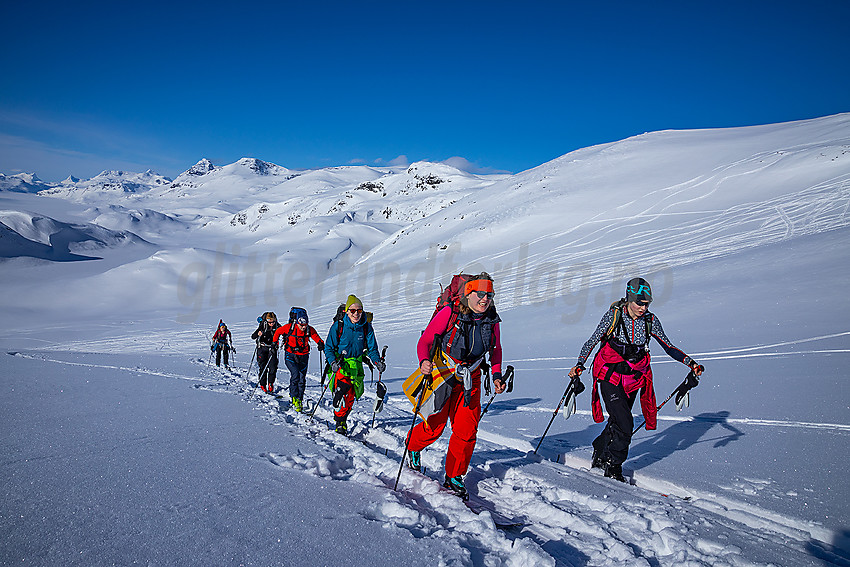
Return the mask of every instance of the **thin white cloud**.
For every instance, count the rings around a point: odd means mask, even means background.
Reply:
[[[386,163],[391,166],[405,166],[409,165],[409,161],[407,155],[400,155]]]
[[[460,156],[455,156],[441,162],[460,170],[468,173],[485,175],[488,174],[508,174],[512,172],[488,167],[481,167]]]

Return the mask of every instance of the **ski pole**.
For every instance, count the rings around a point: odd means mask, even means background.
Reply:
[[[246,380],[248,380],[251,368],[253,364],[254,359],[257,353],[258,347],[258,340],[255,345],[255,349],[248,367],[246,371]]]
[[[267,373],[273,353],[270,347],[269,352],[269,358],[262,372],[258,373],[258,377],[257,384],[252,392],[251,396],[248,398],[251,399],[256,391],[256,390],[260,383],[262,376]],[[258,363],[259,365],[259,358]]]
[[[329,381],[324,387],[319,399],[318,400],[312,411],[309,416],[309,421],[312,421],[315,413],[329,385]]]
[[[319,399],[314,407],[312,412],[311,412],[309,417],[309,421],[312,421],[315,413],[322,399],[330,384],[330,380],[328,380],[324,387]],[[341,351],[343,352],[337,354],[336,361],[339,361],[346,351]],[[325,382],[324,377],[324,368],[321,375],[323,375],[322,380],[323,384]]]
[[[575,376],[571,380],[553,413],[553,415],[537,446],[534,451],[535,455],[541,444],[559,411],[562,405],[568,398],[574,388],[575,383],[579,381],[583,369],[579,368]]]
[[[689,378],[693,374],[696,379],[693,368],[686,377],[682,384],[681,384],[675,389],[671,393],[661,404],[656,407],[656,412],[660,411],[667,402],[672,399],[675,394],[687,383]],[[647,423],[645,418],[642,423],[632,432],[632,435],[636,434]],[[704,371],[704,367],[700,364],[697,368],[701,371],[700,372]]]
[[[404,463],[408,450],[413,429],[415,426],[419,410],[424,396],[425,390],[430,387],[430,376],[423,376],[423,384],[418,398],[416,407],[414,411],[412,423],[406,439],[405,447],[402,456],[397,476],[393,490],[396,490],[400,478]]]
[[[378,384],[376,387],[376,400],[373,409],[373,416],[370,428],[374,428],[376,414],[379,410],[379,405],[383,405],[383,399],[386,394],[386,386],[382,384],[382,372],[379,368],[379,377]],[[387,349],[387,345],[385,345],[381,353],[381,362],[384,362]]]
[[[512,392],[513,385],[514,367],[510,365],[508,365],[505,373],[504,380],[507,386],[505,392],[508,393]],[[482,411],[479,421],[482,419],[487,412],[491,404],[494,400],[497,394],[494,393]]]
[[[320,350],[319,351],[320,370],[319,372],[320,376],[322,376],[324,372],[323,356],[323,352],[324,351]],[[321,381],[323,385],[324,379],[321,380]]]
[[[208,338],[207,338],[206,334],[204,334],[204,338],[206,338],[210,347],[210,355],[208,359],[208,367],[211,366],[211,361],[214,350],[213,343],[212,339]]]
[[[423,375],[422,387],[414,410],[412,423],[406,439],[404,451],[403,451],[398,473],[393,490],[396,490],[400,478],[404,463],[404,459],[406,458],[412,434],[425,392],[431,385],[431,378],[430,374],[427,376]],[[439,345],[438,339],[440,335],[435,333],[430,354],[430,359],[432,362],[436,355],[437,349]]]
[[[368,355],[368,348],[363,348],[363,360],[369,368],[371,374],[370,385],[374,385],[374,366],[371,360]]]

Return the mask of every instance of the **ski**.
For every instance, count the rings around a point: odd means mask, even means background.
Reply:
[[[689,493],[687,489],[659,479],[653,479],[636,475],[634,470],[623,468],[623,476],[627,479],[625,483],[610,478],[602,477],[618,486],[630,486],[655,493],[666,498],[675,499],[684,502],[689,502],[693,501],[693,495]],[[590,461],[578,456],[564,454],[554,462],[562,465],[603,475],[603,471],[598,468],[592,468]]]

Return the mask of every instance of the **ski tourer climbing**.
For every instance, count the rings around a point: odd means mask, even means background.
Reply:
[[[371,313],[364,312],[362,302],[355,295],[349,295],[345,304],[340,306],[340,315],[331,326],[325,344],[324,352],[329,366],[328,376],[330,389],[333,393],[333,402],[336,432],[346,436],[348,429],[347,418],[353,408],[354,401],[360,398],[364,390],[364,360],[367,356],[381,373],[386,369],[385,364],[381,359],[371,320]]]
[[[464,481],[476,443],[478,425],[481,415],[482,371],[488,367],[487,357],[496,393],[502,393],[506,387],[501,374],[502,350],[500,342],[500,319],[493,303],[494,291],[493,280],[486,272],[469,278],[458,291],[456,298],[434,315],[417,344],[417,355],[420,362],[418,371],[424,377],[425,389],[434,389],[426,419],[412,428],[408,436],[408,458],[411,467],[420,471],[421,451],[440,437],[449,419],[453,425],[445,461],[445,486],[464,499],[468,497]]]
[[[323,351],[325,345],[313,327],[309,325],[309,318],[306,310],[299,307],[293,307],[290,311],[289,322],[276,330],[272,340],[277,345],[282,338],[284,353],[284,361],[290,373],[290,385],[289,390],[292,406],[297,412],[301,412],[306,384],[306,377],[309,359],[310,339],[316,342],[319,350]]]
[[[631,411],[639,392],[642,412],[646,422],[646,430],[656,429],[656,400],[650,363],[649,343],[653,337],[670,357],[690,367],[695,376],[699,376],[704,369],[681,350],[673,345],[664,332],[659,318],[648,310],[653,297],[649,283],[644,278],[633,278],[627,284],[625,297],[612,305],[602,318],[595,331],[582,347],[577,363],[569,372],[570,378],[580,375],[594,347],[601,342],[601,346],[593,360],[592,416],[597,424],[604,420],[600,398],[609,416],[607,423],[601,434],[593,442],[592,468],[603,468],[605,476],[624,482],[622,466],[628,455],[634,423]]]
[[[222,356],[225,367],[229,367],[229,351],[233,350],[235,352],[232,342],[232,337],[231,333],[224,322],[220,320],[218,327],[212,339],[211,349],[215,354],[215,358],[216,366],[221,366]]]
[[[259,374],[258,379],[259,385],[263,391],[273,394],[278,362],[277,344],[274,340],[275,333],[280,326],[274,312],[265,312],[258,320],[259,326],[250,337],[257,342],[256,353]]]

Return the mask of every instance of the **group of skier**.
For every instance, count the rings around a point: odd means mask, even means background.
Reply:
[[[445,461],[445,486],[465,500],[468,496],[464,483],[476,442],[482,412],[481,399],[482,386],[490,394],[490,376],[496,395],[504,392],[500,319],[494,304],[494,282],[487,272],[474,275],[457,275],[438,300],[437,308],[417,344],[418,368],[404,384],[405,392],[414,405],[414,412],[423,419],[407,433],[405,455],[408,466],[421,471],[421,451],[437,440],[450,420],[452,429]],[[592,412],[595,422],[603,422],[602,403],[608,414],[607,425],[593,443],[592,467],[603,469],[605,476],[625,482],[621,465],[627,458],[634,423],[631,411],[639,393],[647,430],[655,429],[657,411],[649,351],[650,340],[654,338],[670,357],[690,367],[694,379],[680,387],[684,396],[695,383],[704,368],[669,341],[657,316],[648,310],[653,295],[648,281],[635,277],[627,283],[625,297],[612,305],[581,349],[577,362],[567,373],[573,395],[585,389],[579,379],[594,348],[602,343],[592,362]],[[278,365],[278,342],[283,343],[285,363],[291,375],[289,391],[293,409],[302,412],[311,339],[326,358],[323,380],[327,378],[332,395],[336,433],[348,433],[347,417],[364,390],[364,362],[382,373],[386,370],[372,326],[372,313],[364,312],[362,300],[351,294],[340,307],[324,342],[309,324],[307,313],[303,308],[292,308],[289,322],[281,327],[274,312],[264,313],[254,334],[260,389],[272,394]],[[221,352],[227,365],[227,351],[233,339],[222,321],[212,339],[218,365]]]

